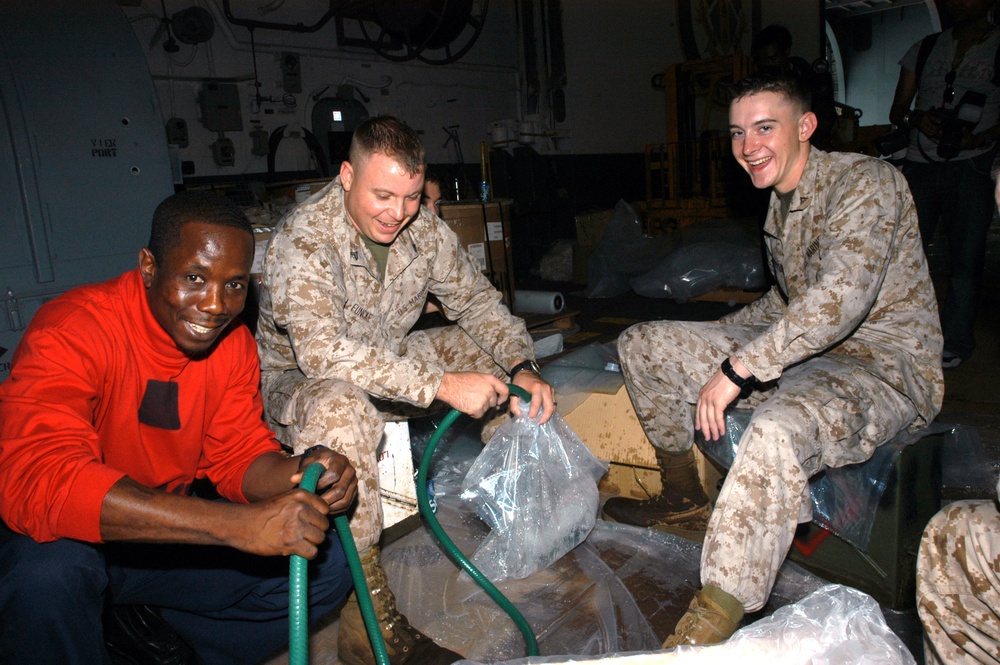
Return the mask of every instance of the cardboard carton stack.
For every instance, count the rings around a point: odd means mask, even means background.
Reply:
[[[479,264],[482,270],[497,289],[501,292],[508,307],[512,307],[514,290],[513,279],[513,264],[511,234],[511,200],[497,200],[489,202],[443,202],[441,217],[458,236],[461,244]]]

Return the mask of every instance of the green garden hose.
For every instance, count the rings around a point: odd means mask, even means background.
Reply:
[[[390,665],[389,659],[361,565],[360,558],[345,514],[334,516],[334,526],[347,559],[360,609],[373,651],[377,665]],[[290,560],[289,601],[289,665],[308,665],[308,599],[307,560],[298,555],[291,555]],[[321,463],[315,462],[307,466],[299,486],[311,492],[315,491],[318,480],[326,469]]]
[[[446,416],[429,441],[419,466],[417,481],[417,494],[420,513],[449,556],[459,567],[467,572],[476,582],[512,619],[524,637],[527,647],[529,657],[538,655],[538,646],[536,638],[530,626],[518,609],[497,589],[493,583],[474,566],[462,553],[444,531],[431,508],[427,491],[427,482],[431,458],[438,444],[446,431],[462,413],[453,408]],[[511,393],[526,401],[530,401],[531,395],[521,388],[512,384],[508,384]]]
[[[417,481],[417,494],[420,513],[451,559],[473,579],[512,619],[524,637],[529,657],[539,655],[537,640],[529,624],[520,612],[464,555],[444,531],[430,506],[427,490],[428,473],[433,454],[444,434],[462,414],[453,408],[446,416],[429,441],[419,466]],[[345,514],[334,517],[334,525],[344,550],[352,576],[361,612],[372,647],[377,665],[390,665],[356,547]],[[290,560],[290,613],[289,665],[308,665],[308,596],[307,561],[299,555],[291,555]],[[323,465],[317,462],[308,465],[299,486],[314,493],[319,478],[326,469]],[[531,397],[528,392],[512,384],[508,384],[511,393],[528,402]]]

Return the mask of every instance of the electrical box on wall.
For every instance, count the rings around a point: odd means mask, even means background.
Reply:
[[[266,156],[269,151],[269,135],[267,131],[261,127],[257,127],[249,133],[252,143],[251,154],[255,156]]]
[[[203,84],[199,93],[199,101],[201,112],[201,121],[205,128],[211,131],[242,131],[243,127],[239,93],[237,84],[210,82]]]
[[[219,166],[235,166],[235,148],[232,140],[224,137],[219,137],[211,146],[214,161]]]
[[[286,52],[282,52],[280,64],[282,73],[282,86],[285,92],[290,93],[302,93],[300,59],[297,53]]]
[[[185,120],[181,118],[174,117],[169,119],[166,123],[167,143],[176,146],[179,148],[186,148],[189,144],[189,138],[187,124]]]

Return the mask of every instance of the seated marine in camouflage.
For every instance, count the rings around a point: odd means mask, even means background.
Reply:
[[[283,443],[297,452],[324,445],[348,456],[358,473],[358,502],[351,524],[392,664],[444,665],[462,657],[438,645],[414,628],[398,611],[380,559],[379,540],[383,524],[376,455],[386,421],[419,413],[437,402],[479,419],[508,399],[508,380],[531,393],[529,414],[545,423],[554,411],[554,390],[538,375],[531,340],[523,321],[513,316],[453,232],[439,217],[420,205],[425,169],[425,152],[416,132],[398,119],[385,116],[365,120],[353,134],[349,160],[342,164],[339,178],[301,204],[278,224],[263,261],[263,285],[257,336],[262,366],[262,389],[268,418]],[[344,665],[371,665],[374,661],[354,594],[342,614],[337,653]],[[412,331],[430,294],[435,297],[444,316],[458,325]],[[511,399],[510,410],[518,416],[521,408]]]
[[[801,84],[793,78],[760,76],[738,82],[729,110],[733,155],[759,189],[773,189],[763,235],[775,283],[762,298],[716,322],[654,322],[635,325],[620,336],[618,347],[628,392],[661,466],[663,493],[645,502],[616,497],[605,504],[604,515],[611,519],[704,539],[700,571],[702,586],[665,646],[722,642],[736,630],[744,614],[764,607],[799,524],[813,515],[807,479],[827,468],[862,462],[900,430],[929,424],[940,410],[944,388],[940,365],[942,341],[935,296],[922,247],[913,200],[903,176],[888,163],[859,154],[822,152],[809,144],[817,122]],[[699,482],[692,449],[695,429],[714,442],[725,432],[724,410],[735,402],[754,411],[713,510]]]

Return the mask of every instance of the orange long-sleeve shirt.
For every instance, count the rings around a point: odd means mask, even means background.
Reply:
[[[244,472],[259,455],[281,449],[263,420],[256,345],[247,327],[234,321],[207,357],[192,359],[183,354],[151,315],[138,269],[104,283],[77,288],[44,305],[30,323],[14,355],[11,374],[0,386],[0,516],[10,528],[42,542],[63,538],[100,542],[100,509],[107,491],[124,475],[146,486],[176,493],[188,493],[195,478],[209,477],[224,498],[245,503],[241,488]]]

